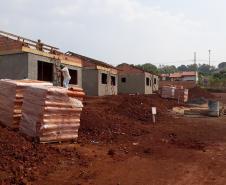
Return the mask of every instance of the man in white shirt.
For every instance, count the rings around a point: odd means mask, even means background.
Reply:
[[[60,71],[62,72],[63,78],[64,79],[63,82],[63,86],[66,88],[68,88],[69,83],[71,79],[71,77],[69,71],[67,67],[61,64],[60,67],[61,68]]]

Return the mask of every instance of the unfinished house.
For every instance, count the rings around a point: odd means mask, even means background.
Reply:
[[[117,95],[118,91],[117,74],[117,70],[115,67],[101,61],[87,57],[71,52],[67,52],[66,54],[82,61],[83,68],[82,75],[82,86],[85,92],[88,96],[96,96],[113,95]]]
[[[186,71],[184,72],[177,72],[169,74],[161,74],[161,77],[163,81],[192,81],[197,83],[198,81],[198,72],[196,71]]]
[[[59,51],[58,48],[42,43],[39,39],[37,42],[32,40],[28,39],[6,32],[0,31],[0,79],[29,79],[45,81],[51,82],[55,85],[61,85],[62,81],[61,73],[58,69],[61,63],[68,67],[72,78],[69,84],[77,86],[82,87],[82,64],[80,59],[76,59],[65,54]]]
[[[129,64],[124,63],[117,66],[118,72],[118,93],[121,94],[152,94],[153,92],[158,90],[158,81],[159,83],[158,76],[156,75],[154,75],[141,69]]]

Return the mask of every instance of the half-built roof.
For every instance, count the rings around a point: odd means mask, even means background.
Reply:
[[[103,66],[103,67],[116,69],[115,67],[102,61],[98,60],[88,57],[82,55],[69,51],[65,53],[67,54],[67,55],[79,58],[83,61],[83,67],[98,66]]]
[[[159,76],[164,77],[170,77],[170,74],[162,74]]]
[[[170,78],[178,78],[187,77],[190,76],[188,77],[195,76],[197,75],[197,72],[195,71],[187,71],[185,72],[179,72],[170,74]]]
[[[117,69],[118,69],[120,74],[124,74],[135,73],[133,74],[138,73],[150,73],[150,74],[158,76],[157,74],[151,73],[147,71],[144,70],[144,69],[137,67],[136,66],[125,63],[123,63],[119,65],[118,64]]]
[[[0,30],[0,55],[14,54],[17,53],[30,53],[41,56],[47,57],[53,59],[59,60],[64,64],[72,65],[73,66],[77,66],[81,67],[82,65],[81,60],[77,60],[72,57],[65,55],[63,52],[59,51],[59,48],[41,42],[41,40],[35,41],[10,33],[6,32]]]
[[[182,73],[178,72],[179,73],[174,73],[170,74],[170,78],[181,78],[182,77]]]
[[[195,71],[186,71],[188,72],[184,72],[183,71],[182,76],[196,76],[197,74],[197,72]]]

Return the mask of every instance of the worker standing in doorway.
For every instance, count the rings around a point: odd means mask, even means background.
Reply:
[[[65,66],[61,64],[60,67],[61,68],[60,71],[62,72],[63,78],[63,87],[68,88],[69,83],[71,79],[70,72],[69,74],[69,69]]]

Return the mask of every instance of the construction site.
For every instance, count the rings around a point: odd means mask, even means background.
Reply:
[[[182,185],[200,184],[211,185],[221,185],[226,184],[226,159],[226,124],[225,110],[226,100],[226,92],[210,92],[198,86],[196,82],[176,81],[160,81],[157,74],[154,74],[125,63],[116,67],[98,60],[71,52],[62,53],[58,48],[45,44],[40,41],[34,41],[9,33],[1,31],[0,36],[0,157],[0,185],[50,185],[54,184],[65,185]],[[62,74],[59,69],[61,65],[67,66],[71,75],[69,87],[61,87],[63,82]]]

